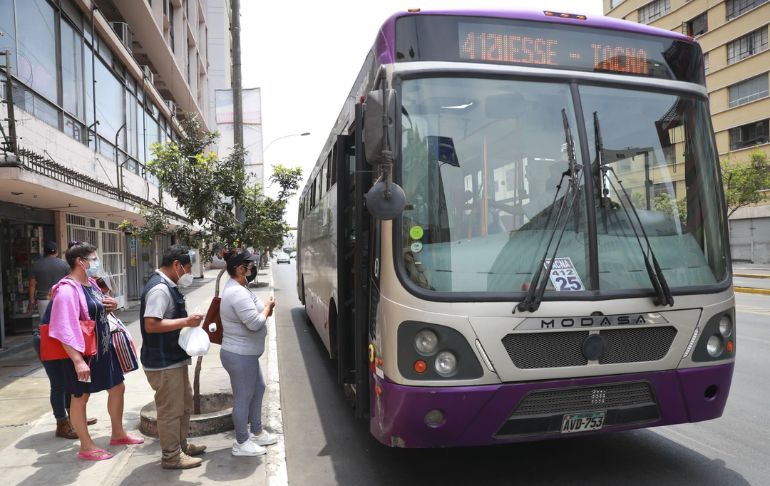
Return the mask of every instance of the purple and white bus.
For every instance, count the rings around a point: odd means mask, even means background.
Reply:
[[[614,19],[545,11],[412,11],[395,14],[384,23],[302,193],[299,218],[297,269],[298,292],[310,319],[337,364],[338,378],[353,399],[357,416],[369,420],[371,433],[383,444],[396,447],[437,447],[500,444],[708,420],[721,417],[729,392],[736,351],[735,309],[725,207],[705,85],[703,53],[696,42],[680,34]]]

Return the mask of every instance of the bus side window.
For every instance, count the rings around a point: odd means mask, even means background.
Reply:
[[[321,198],[327,191],[327,185],[325,184],[325,180],[327,175],[328,167],[326,162],[324,162],[318,175],[319,187],[319,194]]]
[[[331,171],[330,169],[329,187],[335,185],[337,181],[337,165],[336,160],[337,162],[336,153],[337,151],[336,146],[334,146],[331,153],[330,158],[330,165]]]
[[[311,209],[315,207],[317,199],[316,198],[316,181],[314,178],[312,185],[311,192],[311,196],[310,207]]]

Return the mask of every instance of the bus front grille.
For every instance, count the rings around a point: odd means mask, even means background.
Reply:
[[[660,412],[653,391],[647,381],[602,384],[562,389],[549,389],[533,391],[524,396],[510,416],[495,433],[495,437],[502,438],[519,435],[547,434],[560,432],[564,415],[572,413],[602,411],[605,415],[604,428],[619,426],[653,422],[660,419]]]
[[[514,365],[520,369],[554,368],[572,366],[583,366],[588,364],[588,360],[583,353],[583,343],[589,335],[589,331],[563,331],[557,332],[515,333],[507,335],[501,340]],[[598,333],[604,338],[605,348],[598,360],[599,364],[610,364],[655,361],[662,359],[667,353],[677,333],[674,327],[666,326],[664,327],[654,327],[619,329],[605,329]]]
[[[644,404],[655,403],[649,383],[645,382],[628,382],[567,389],[542,390],[531,392],[523,398],[511,417],[515,417],[548,414],[561,414],[571,412],[577,412],[638,406]]]

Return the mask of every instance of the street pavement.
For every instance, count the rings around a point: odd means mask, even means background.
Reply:
[[[191,443],[208,445],[202,466],[184,471],[165,470],[160,467],[160,445],[156,438],[145,437],[145,444],[132,446],[109,446],[110,422],[107,412],[107,392],[92,394],[88,406],[88,417],[98,417],[98,423],[89,429],[97,445],[115,454],[112,459],[98,462],[83,461],[77,458],[78,441],[54,437],[55,421],[49,405],[49,382],[31,346],[31,337],[16,339],[14,347],[0,354],[0,476],[4,484],[36,486],[42,484],[140,485],[166,483],[282,486],[287,483],[281,416],[274,317],[268,320],[268,342],[260,363],[268,387],[263,406],[263,421],[266,429],[279,434],[280,442],[268,448],[268,454],[260,457],[233,457],[230,452],[235,433],[231,431],[190,439]],[[153,393],[141,369],[126,375],[124,423],[129,432],[140,435],[138,429],[141,407],[153,401]],[[229,378],[219,359],[220,346],[214,344],[203,359],[201,393],[231,392]],[[204,314],[214,294],[218,270],[207,270],[203,279],[197,279],[189,289],[185,289],[188,311],[199,308]],[[138,317],[139,306],[137,301],[131,310],[120,312],[119,316],[127,325],[139,349],[141,341]],[[264,300],[272,291],[270,269],[260,272],[259,279],[268,284],[253,290]],[[195,362],[194,358],[189,374],[192,381]],[[224,275],[221,283],[222,287],[228,277]]]
[[[84,481],[102,486],[184,482],[191,485],[215,483],[277,486],[287,484],[287,471],[283,435],[279,444],[270,447],[267,456],[252,458],[236,458],[229,453],[234,435],[232,431],[191,439],[193,443],[207,444],[208,448],[201,467],[183,471],[167,471],[160,468],[160,448],[157,439],[145,437],[145,443],[137,446],[119,447],[109,446],[109,419],[106,409],[107,393],[93,394],[88,405],[89,416],[97,417],[100,421],[89,429],[97,444],[114,453],[115,457],[107,461],[88,462],[77,459],[77,441],[54,438],[55,421],[50,411],[48,380],[31,346],[31,337],[14,337],[11,347],[0,351],[0,474],[5,484],[35,485],[44,484],[66,485]],[[262,359],[263,372],[268,386],[263,409],[266,429],[281,434],[283,429],[279,386],[275,320],[271,318],[268,322],[269,328],[267,350]],[[124,421],[128,431],[138,433],[140,408],[153,400],[153,393],[141,370],[126,375],[126,387]],[[735,264],[734,268],[736,291],[770,294],[770,265]],[[219,360],[219,346],[213,345],[204,360],[201,388],[203,393],[230,391],[229,379]],[[205,310],[214,294],[217,270],[209,270],[186,291],[188,310]],[[121,312],[120,317],[128,326],[139,348],[141,340],[138,322],[138,301],[131,310]],[[263,299],[272,292],[272,275],[269,269],[260,273],[259,279],[271,284],[254,290]]]

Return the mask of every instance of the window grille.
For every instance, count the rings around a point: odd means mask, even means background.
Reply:
[[[729,92],[729,106],[730,108],[742,105],[768,96],[768,74],[766,73],[756,77],[733,85],[728,88]]]
[[[730,150],[737,150],[756,145],[767,143],[770,141],[768,127],[770,120],[765,119],[760,121],[733,128],[729,130],[730,144]]]
[[[765,26],[761,28],[737,39],[727,44],[727,62],[729,66],[748,57],[768,49],[768,27]]]
[[[648,24],[668,14],[670,10],[670,0],[656,0],[642,7],[638,10],[639,18],[639,23]]]
[[[768,2],[768,0],[728,0],[726,3],[726,14],[727,21],[737,17],[750,10],[763,4]]]

